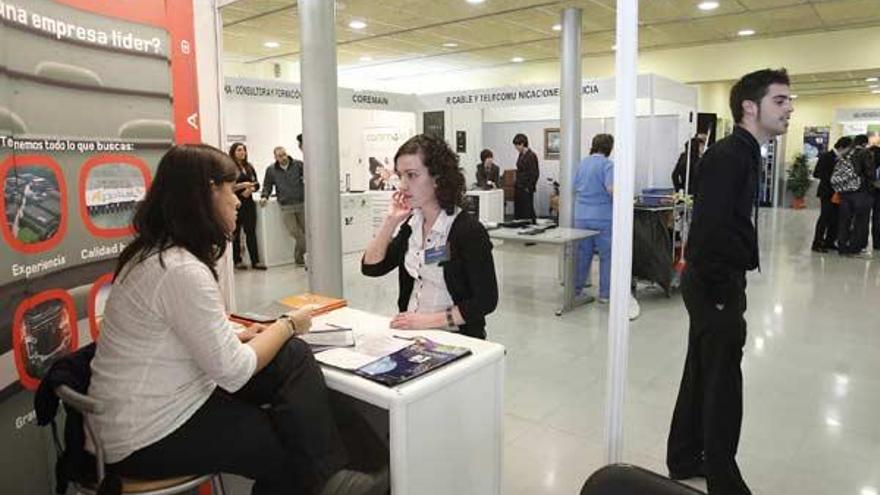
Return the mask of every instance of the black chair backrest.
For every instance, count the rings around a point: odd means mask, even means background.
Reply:
[[[672,480],[655,473],[639,467],[625,464],[614,464],[602,468],[591,475],[582,488],[580,495],[694,495],[703,494],[703,492]]]

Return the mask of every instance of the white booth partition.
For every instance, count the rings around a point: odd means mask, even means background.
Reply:
[[[397,148],[416,132],[416,98],[412,95],[396,94],[373,91],[360,91],[339,87],[339,118],[340,190],[346,190],[346,175],[349,182],[348,190],[361,191],[368,189],[370,176],[369,157],[377,158],[385,167],[389,165]],[[237,141],[244,141],[248,148],[250,162],[254,165],[261,181],[265,170],[274,161],[273,150],[276,146],[284,146],[290,155],[302,159],[302,155],[297,146],[296,136],[303,131],[301,112],[302,95],[299,84],[256,79],[226,78],[225,126],[227,146]]]
[[[390,171],[395,151],[416,132],[416,101],[415,96],[339,88],[339,146],[340,160],[339,189],[342,195],[340,220],[343,236],[343,253],[363,251],[373,232],[372,195],[363,194],[371,188],[371,177],[379,172],[378,165]],[[267,80],[227,78],[225,86],[226,101],[224,108],[227,147],[234,142],[244,142],[248,148],[249,160],[255,167],[259,180],[263,182],[265,171],[274,161],[273,149],[283,145],[290,156],[303,159],[295,137],[300,133],[308,133],[302,127],[301,105],[302,93],[298,84]],[[281,222],[277,204],[272,199],[266,207],[258,210],[257,230],[261,257],[269,267],[293,262],[293,243]],[[306,167],[321,167],[319,163],[304,162]]]
[[[835,111],[835,125],[840,127],[838,135],[843,136],[850,136],[880,130],[880,108],[840,108]]]
[[[515,168],[517,153],[511,142],[517,133],[528,135],[530,146],[539,158],[540,170],[536,208],[539,215],[547,215],[554,181],[559,179],[559,160],[558,156],[560,115],[559,88],[554,85],[497,88],[462,92],[426,95],[419,97],[424,111],[443,111],[447,140],[454,144],[457,132],[465,130],[467,138],[467,151],[460,154],[468,183],[473,182],[480,151],[484,148],[491,149],[502,171]],[[638,145],[635,191],[650,187],[671,187],[671,173],[686,140],[696,132],[697,89],[654,74],[645,74],[638,77],[637,126]],[[614,133],[614,79],[607,78],[583,82],[583,103],[581,151],[584,156],[588,153],[592,138],[596,133]]]

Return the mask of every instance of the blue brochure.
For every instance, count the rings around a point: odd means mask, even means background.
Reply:
[[[388,386],[394,386],[408,381],[470,354],[470,350],[463,347],[445,345],[423,338],[417,338],[412,345],[355,370],[355,374]]]

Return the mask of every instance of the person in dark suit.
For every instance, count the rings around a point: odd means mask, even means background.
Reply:
[[[534,206],[534,196],[539,175],[538,159],[534,152],[529,148],[528,139],[524,134],[518,134],[513,138],[513,143],[519,154],[516,166],[517,171],[515,184],[514,203],[514,218],[519,219],[530,219],[534,222],[537,218]]]
[[[873,200],[872,193],[874,174],[873,158],[867,147],[868,141],[867,135],[861,134],[854,137],[852,147],[840,158],[852,164],[853,171],[858,178],[858,189],[840,192],[840,212],[838,226],[838,254],[845,256],[868,256],[863,251],[868,245],[869,224]]]
[[[730,105],[735,125],[732,133],[709,148],[700,163],[688,249],[687,265],[682,276],[681,291],[690,322],[687,354],[667,444],[667,464],[671,479],[706,477],[709,495],[751,495],[736,461],[743,415],[743,397],[741,361],[746,340],[746,272],[760,267],[759,256],[756,202],[761,166],[761,144],[788,131],[790,118],[793,111],[789,78],[785,70],[766,69],[745,75],[731,88]]]
[[[492,151],[488,149],[484,149],[480,155],[480,162],[477,166],[476,177],[478,188],[486,190],[497,188],[500,178],[500,168],[494,162],[494,156]]]
[[[820,180],[817,190],[817,196],[820,200],[821,208],[819,217],[817,221],[811,251],[823,253],[830,249],[836,249],[838,226],[838,205],[832,202],[832,197],[834,193],[830,180],[835,165],[841,156],[852,144],[853,138],[846,136],[838,139],[832,150],[827,151],[820,154],[812,176]]]
[[[676,191],[681,191],[685,190],[685,182],[687,182],[687,192],[692,195],[695,194],[695,186],[699,160],[702,156],[705,149],[705,138],[699,135],[691,138],[689,147],[690,153],[690,169],[688,172],[688,150],[686,149],[680,154],[672,175],[673,184]]]
[[[871,168],[872,172],[872,176],[870,191],[872,202],[871,223],[870,221],[872,244],[873,251],[880,251],[880,176],[878,176],[878,170],[880,170],[880,131],[872,130],[867,132],[869,141],[867,150],[871,153],[872,164]]]

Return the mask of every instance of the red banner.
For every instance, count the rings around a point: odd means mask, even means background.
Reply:
[[[166,0],[167,23],[166,27],[170,33],[171,43],[171,63],[174,104],[173,108],[175,129],[175,136],[177,144],[201,142],[196,61],[196,49],[194,41],[193,12],[193,5],[191,0]]]

